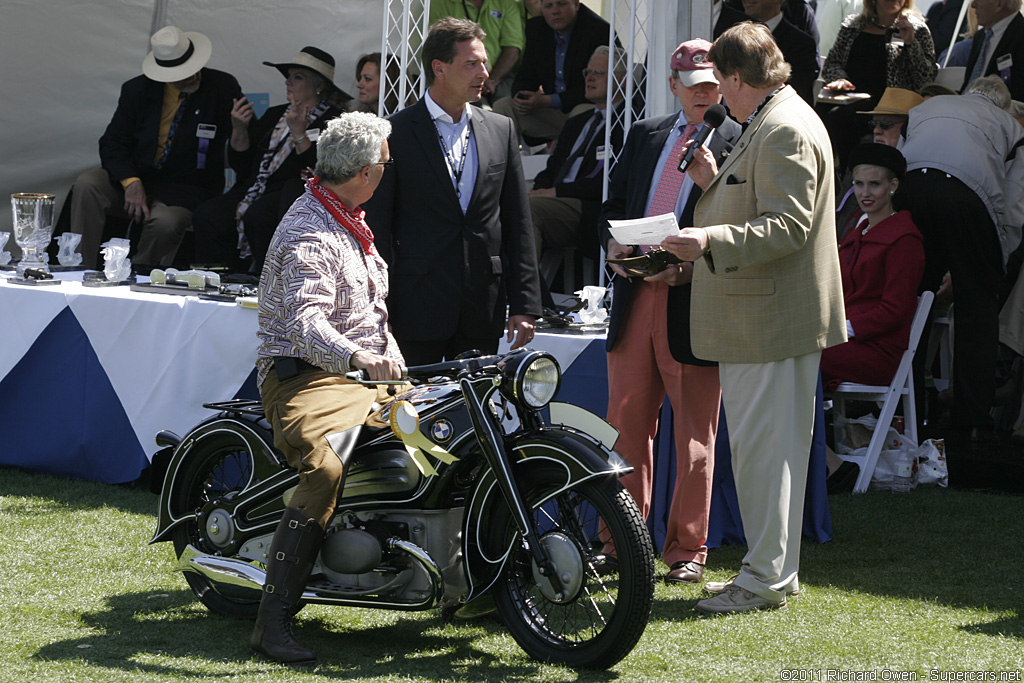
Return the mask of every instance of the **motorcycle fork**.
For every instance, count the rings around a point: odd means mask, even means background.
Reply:
[[[484,402],[495,387],[492,379],[474,380],[462,377],[459,381],[476,435],[485,459],[494,471],[498,485],[511,512],[518,531],[527,541],[531,555],[541,575],[547,578],[556,594],[563,594],[565,589],[550,557],[540,541],[540,535],[528,511],[511,470],[511,465],[504,444],[504,436]]]

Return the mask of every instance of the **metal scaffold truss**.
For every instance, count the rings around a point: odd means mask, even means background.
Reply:
[[[429,0],[386,0],[384,6],[382,47],[381,92],[378,108],[378,115],[384,117],[392,114],[422,97],[425,90],[425,81],[421,73],[418,58],[419,51],[428,29]]]
[[[610,125],[605,128],[605,147],[612,151],[611,135],[614,128],[621,127],[625,138],[633,122],[649,117],[648,104],[650,100],[647,58],[653,19],[651,2],[647,0],[614,0],[611,5],[609,45],[615,46],[609,75],[608,106]],[[605,167],[604,198],[607,198],[607,183],[621,150],[610,155]],[[620,99],[626,104],[617,108],[612,108],[612,102]],[[612,78],[616,74],[621,74],[621,78]]]

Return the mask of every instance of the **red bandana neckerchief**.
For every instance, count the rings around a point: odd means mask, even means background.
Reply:
[[[366,253],[371,255],[375,253],[373,245],[374,237],[371,230],[364,220],[365,213],[361,208],[353,211],[345,207],[334,192],[320,184],[317,175],[307,179],[306,187],[311,193],[329,212],[339,223],[343,227],[356,237]]]

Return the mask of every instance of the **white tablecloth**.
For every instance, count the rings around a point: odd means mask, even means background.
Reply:
[[[71,274],[58,286],[17,286],[0,279],[0,401],[4,438],[0,444],[0,464],[113,483],[134,480],[156,451],[153,436],[163,428],[182,433],[208,414],[202,403],[235,397],[250,378],[256,357],[257,311],[228,303],[204,301],[195,296],[166,295],[131,292],[128,287],[86,288]]]

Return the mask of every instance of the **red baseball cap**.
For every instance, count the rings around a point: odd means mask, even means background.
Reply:
[[[707,40],[699,39],[694,39],[682,43],[673,51],[670,61],[670,69],[677,72],[680,82],[688,88],[704,82],[718,84],[712,70],[713,64],[707,60],[707,55],[712,46]]]

